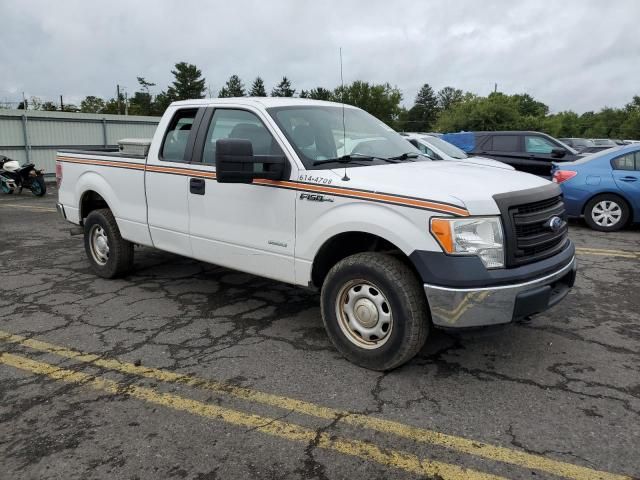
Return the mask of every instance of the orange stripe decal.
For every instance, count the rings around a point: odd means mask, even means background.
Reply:
[[[362,190],[328,186],[294,181],[281,181],[262,179],[255,179],[252,184],[258,185],[329,194],[358,199],[374,201],[446,213],[458,216],[469,216],[469,212],[463,207],[427,200],[412,198],[391,194]],[[157,173],[163,173],[209,179],[216,179],[216,172],[168,166],[148,165],[140,163],[91,159],[62,156],[58,156],[56,161],[83,164],[139,170]]]

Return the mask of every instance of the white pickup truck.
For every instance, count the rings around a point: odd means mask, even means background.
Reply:
[[[449,161],[431,161],[390,128],[358,108],[334,103],[290,98],[234,98],[174,102],[166,111],[146,152],[59,151],[57,158],[58,210],[65,219],[84,228],[86,254],[95,273],[106,278],[124,275],[133,266],[134,244],[147,246],[276,280],[321,290],[321,312],[327,333],[337,349],[352,362],[371,369],[387,370],[405,363],[421,349],[432,327],[455,329],[507,323],[545,310],[564,298],[574,283],[576,265],[559,186],[532,175],[486,166]]]

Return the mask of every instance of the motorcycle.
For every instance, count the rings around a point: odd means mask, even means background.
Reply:
[[[23,188],[29,188],[34,195],[39,197],[45,195],[46,191],[46,186],[42,169],[36,169],[34,164],[30,163],[20,166],[19,162],[4,156],[0,155],[0,187],[2,191],[8,194],[16,192],[21,193]]]

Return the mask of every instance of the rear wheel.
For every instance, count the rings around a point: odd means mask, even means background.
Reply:
[[[131,268],[133,264],[133,244],[122,238],[112,212],[108,209],[99,209],[91,212],[87,217],[84,223],[84,236],[85,250],[93,271],[98,275],[104,278],[115,278],[126,274]]]
[[[41,175],[34,178],[33,179],[30,186],[31,191],[35,196],[40,197],[45,195],[46,191],[46,184],[43,177]]]
[[[353,255],[337,263],[329,272],[322,288],[321,296],[322,316],[329,338],[340,353],[353,363],[374,370],[390,370],[412,359],[425,343],[429,328],[429,322],[426,298],[418,280],[410,268],[397,258],[379,253],[368,252]]]
[[[613,194],[603,194],[595,197],[589,201],[585,207],[584,216],[586,222],[590,228],[600,231],[615,231],[619,230],[625,226],[629,219],[630,212],[629,207],[625,200],[618,196]]]

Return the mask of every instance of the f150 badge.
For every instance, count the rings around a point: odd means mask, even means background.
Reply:
[[[319,202],[333,202],[334,200],[325,196],[320,194],[302,193],[301,193],[299,198],[301,199],[299,200],[305,200]]]

